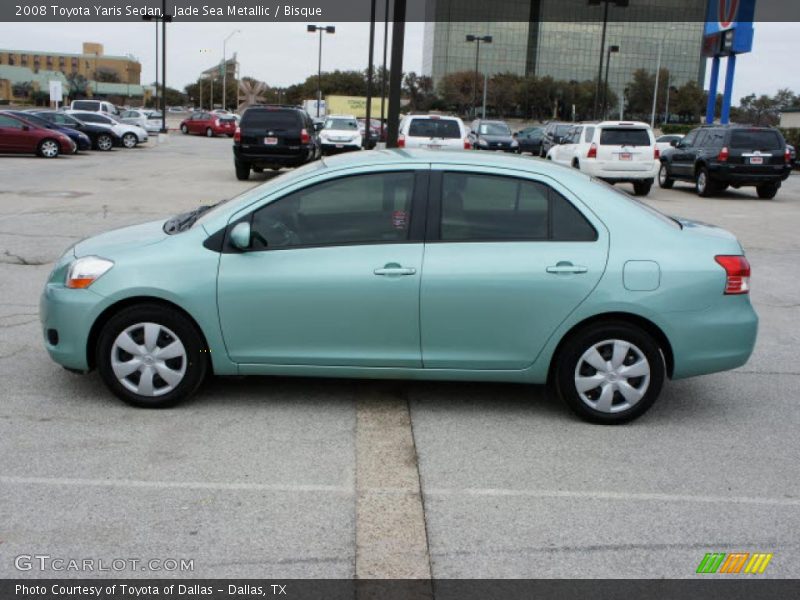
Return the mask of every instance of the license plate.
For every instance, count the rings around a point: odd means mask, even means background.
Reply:
[[[433,144],[429,144],[428,147],[429,149],[436,150],[440,149],[442,147],[441,145]]]
[[[344,147],[343,144],[336,144],[335,147],[339,149],[343,148]]]
[[[264,144],[267,145],[277,145],[278,141],[279,140],[275,137],[265,137],[264,140]]]
[[[763,157],[750,157],[750,161],[749,159],[750,164],[758,165],[763,164]]]
[[[632,160],[632,154],[630,153],[620,153],[619,155],[619,159],[621,160],[628,161]]]

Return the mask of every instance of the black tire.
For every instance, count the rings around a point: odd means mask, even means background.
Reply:
[[[122,143],[123,147],[127,149],[131,149],[135,147],[138,143],[138,138],[133,132],[129,132],[122,135]]]
[[[576,159],[574,159],[572,165],[572,167],[578,170],[580,170],[580,164],[578,160]]]
[[[663,189],[670,189],[674,186],[675,180],[669,176],[669,169],[667,163],[662,163],[659,170],[658,179],[659,187]]]
[[[645,413],[657,399],[663,385],[665,374],[664,360],[660,348],[650,335],[638,327],[624,322],[610,321],[593,324],[572,334],[565,342],[555,358],[556,364],[553,380],[557,393],[573,412],[586,421],[600,424],[613,425],[629,422]],[[585,372],[588,363],[581,361],[582,356],[595,345],[608,340],[619,340],[634,345],[625,356],[624,366],[631,357],[646,359],[649,369],[649,382],[642,377],[627,379],[634,387],[638,386],[645,394],[628,408],[624,408],[625,400],[620,391],[613,391],[611,411],[597,410],[581,397],[576,386],[576,371],[580,366],[578,373],[585,377],[593,377],[598,373]],[[599,393],[600,387],[586,390],[583,393],[588,397]],[[602,345],[603,351],[608,351],[608,345]],[[602,359],[611,360],[605,356],[601,353]]]
[[[633,182],[634,191],[634,195],[639,196],[646,196],[650,191],[653,183],[647,182]]]
[[[182,124],[180,127],[181,131],[184,135],[188,135],[189,132],[188,128],[186,124]]]
[[[708,171],[705,167],[700,167],[697,171],[695,181],[695,186],[697,194],[702,197],[708,197],[713,196],[716,191],[716,189],[710,178]]]
[[[98,370],[107,387],[117,396],[125,402],[131,405],[144,408],[166,408],[172,406],[193,395],[201,385],[208,371],[208,352],[202,336],[193,323],[181,312],[171,307],[149,303],[125,307],[110,319],[103,327],[98,340],[95,357]],[[126,354],[114,346],[116,338],[127,329],[143,323],[154,323],[169,330],[182,343],[185,350],[185,357],[169,360],[178,361],[182,367],[176,367],[174,363],[171,368],[183,368],[183,376],[173,389],[161,395],[149,396],[139,394],[129,389],[117,378],[112,365],[112,352],[116,354],[113,358],[120,360],[127,360]],[[171,336],[163,332],[164,337],[158,336],[159,347],[163,347],[173,341]],[[166,385],[166,381],[156,374],[153,378],[154,389],[164,388],[158,384],[159,380]],[[137,335],[142,331],[134,328],[132,335]],[[126,379],[129,383],[133,385],[132,379]],[[137,370],[128,377],[133,378]]]
[[[51,159],[56,158],[60,155],[60,145],[58,141],[52,138],[45,138],[38,144],[36,152],[38,156]]]
[[[206,137],[214,137],[214,133],[212,129],[209,126],[206,130]]]
[[[105,134],[99,134],[96,139],[96,145],[97,150],[102,151],[110,151],[113,149],[114,143],[112,136]]]
[[[777,193],[780,186],[777,184],[763,184],[756,187],[758,197],[762,199],[773,199]]]
[[[250,175],[251,166],[247,163],[244,163],[237,160],[235,162],[235,166],[236,176],[238,180],[248,180]]]

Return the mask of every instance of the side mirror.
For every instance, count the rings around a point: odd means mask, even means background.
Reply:
[[[678,147],[679,143],[679,141],[675,139],[674,139],[669,142],[670,146],[674,147]]]
[[[29,129],[30,129],[28,125],[23,124],[21,128],[24,131],[29,131]]]
[[[247,250],[251,245],[251,227],[249,222],[238,222],[233,228],[230,235],[231,242],[234,247],[240,250]]]
[[[324,123],[315,123],[314,126],[315,131],[317,131],[318,132],[322,130],[324,126]]]

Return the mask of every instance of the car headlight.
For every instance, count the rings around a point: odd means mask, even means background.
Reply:
[[[487,146],[488,144],[488,142],[487,141],[483,139],[479,139],[478,141],[478,145],[483,146]]]
[[[517,147],[519,145],[517,140],[512,140],[511,143],[511,147]]]
[[[65,282],[66,288],[81,289],[87,288],[93,283],[114,266],[114,262],[97,256],[86,256],[75,260],[71,263],[67,271]]]

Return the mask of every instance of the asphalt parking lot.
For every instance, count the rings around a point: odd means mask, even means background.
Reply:
[[[668,383],[655,407],[638,421],[622,427],[593,426],[580,421],[541,388],[512,385],[272,378],[213,378],[193,401],[168,411],[136,410],[111,397],[96,374],[77,377],[51,362],[42,345],[37,311],[39,294],[54,259],[79,238],[121,226],[161,218],[236,194],[266,179],[262,174],[240,183],[234,175],[229,139],[173,135],[167,144],[48,160],[18,156],[0,156],[0,383],[0,577],[109,576],[105,573],[19,572],[13,557],[38,553],[69,559],[193,559],[193,572],[124,571],[117,576],[268,577],[516,577],[692,577],[705,552],[773,552],[765,577],[800,577],[800,443],[798,340],[800,336],[800,175],[792,175],[773,201],[759,200],[749,188],[702,200],[684,183],[667,192],[654,187],[647,201],[665,212],[714,223],[733,231],[744,244],[753,269],[752,299],[761,320],[757,348],[749,363],[736,371]]]

